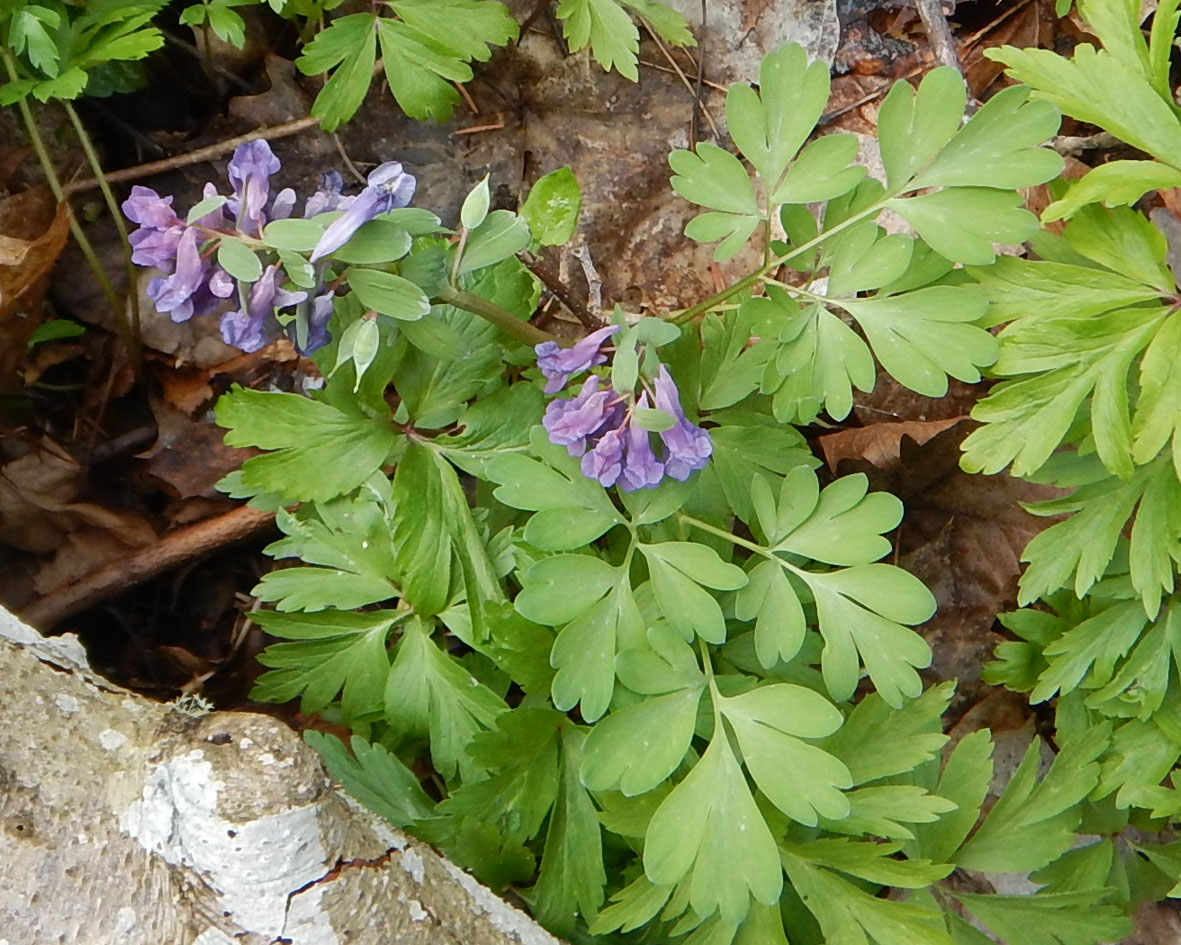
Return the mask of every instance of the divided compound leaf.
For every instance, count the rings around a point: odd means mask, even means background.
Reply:
[[[672,628],[690,642],[697,636],[709,643],[720,644],[726,640],[726,626],[721,607],[705,588],[728,591],[740,588],[747,583],[747,575],[737,566],[724,562],[712,548],[692,542],[666,542],[652,545],[642,543],[639,547],[648,564],[653,589],[662,612]]]
[[[478,780],[486,775],[487,767],[473,759],[468,749],[473,736],[494,727],[498,716],[506,710],[503,701],[432,641],[428,622],[413,616],[407,621],[385,684],[385,716],[392,729],[400,735],[429,735],[432,762],[442,776],[449,779],[458,774],[463,782]]]
[[[402,828],[432,816],[435,805],[422,789],[415,775],[394,755],[380,745],[372,744],[354,735],[350,741],[351,755],[341,740],[332,735],[313,730],[306,730],[303,739],[322,756],[330,777],[355,798],[371,810],[387,819],[393,826]]]
[[[392,611],[377,611],[365,613],[326,610],[313,613],[286,614],[261,610],[251,618],[272,635],[291,642],[270,645],[258,658],[270,670],[259,678],[251,694],[256,700],[281,703],[301,695],[302,712],[319,712],[342,692],[341,707],[345,718],[350,720],[379,710],[389,665],[385,644],[390,628],[405,615]]]
[[[219,399],[216,409],[217,422],[228,429],[224,442],[231,446],[253,446],[272,451],[246,461],[242,470],[242,484],[258,491],[278,493],[293,501],[322,501],[351,492],[382,466],[400,438],[388,422],[343,412],[330,405],[293,394],[260,392],[237,387]]]

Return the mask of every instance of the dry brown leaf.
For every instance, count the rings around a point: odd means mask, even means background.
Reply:
[[[1022,509],[1020,503],[1047,499],[1061,493],[1049,487],[1032,484],[1001,474],[990,476],[969,475],[958,468],[959,445],[973,425],[961,418],[928,437],[921,445],[903,431],[880,433],[876,453],[880,466],[867,458],[838,458],[839,473],[866,472],[874,488],[895,493],[903,502],[907,513],[896,535],[896,562],[923,580],[935,595],[939,611],[921,630],[935,652],[930,674],[937,679],[959,678],[957,705],[976,701],[985,690],[980,680],[980,668],[1003,638],[993,629],[997,614],[1015,607],[1021,555],[1027,542],[1054,520],[1034,516]],[[935,428],[933,424],[888,424],[892,427],[909,427],[924,436]]]
[[[256,451],[229,447],[223,443],[225,431],[208,421],[193,419],[164,400],[152,398],[151,405],[157,421],[158,433],[156,444],[140,456],[148,460],[148,471],[169,486],[180,499],[215,494],[214,485],[228,473],[240,467],[245,458],[256,455]]]
[[[26,296],[48,274],[65,244],[69,228],[69,211],[64,203],[55,203],[49,192],[38,187],[0,200],[0,236],[5,237],[8,250],[14,253],[13,262],[7,264],[0,257],[0,320],[4,320],[17,313],[19,308],[31,313],[35,307]],[[16,244],[23,244],[23,250],[16,256]]]
[[[908,421],[893,423],[880,423],[821,436],[818,440],[829,468],[835,470],[840,461],[846,459],[864,459],[881,468],[888,468],[899,461],[903,437],[908,437],[921,446],[939,433],[967,418],[956,417],[951,419],[932,421]]]

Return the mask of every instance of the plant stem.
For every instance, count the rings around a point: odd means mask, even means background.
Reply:
[[[62,186],[26,98],[20,98],[17,103],[28,137],[41,165],[51,191],[59,204],[65,204],[70,231],[83,254],[111,307],[119,333],[123,339],[138,375],[137,348],[124,310],[90,242],[77,220],[64,194]],[[10,79],[14,81],[19,78],[12,56],[7,48],[0,44],[0,56]]]
[[[136,267],[132,261],[128,230],[118,203],[106,177],[92,142],[71,102],[63,100],[62,104],[74,128],[122,241],[128,278],[128,299],[131,313],[129,354],[134,371],[138,377],[142,370],[142,351],[141,322]]]
[[[521,320],[503,308],[479,296],[461,289],[449,287],[436,297],[436,301],[460,308],[482,317],[502,331],[529,345],[534,345],[548,341],[562,341],[555,336]]]
[[[682,513],[678,513],[677,518],[681,523],[694,527],[765,557],[771,557],[770,552],[765,548],[755,543],[746,540],[729,532],[708,523]]]
[[[668,320],[678,325],[682,325],[706,313],[732,296],[762,280],[765,275],[794,258],[818,246],[826,239],[848,228],[881,211],[892,194],[876,202],[871,206],[825,231],[809,241],[783,255],[773,258],[758,269],[746,275],[731,285],[710,297],[678,313],[671,313]]]

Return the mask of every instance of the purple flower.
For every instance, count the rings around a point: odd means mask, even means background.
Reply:
[[[130,195],[122,205],[123,212],[131,221],[141,226],[159,230],[181,223],[172,207],[173,195],[163,199],[154,189],[134,184]]]
[[[617,412],[611,403],[614,393],[611,389],[598,391],[599,378],[593,375],[587,379],[578,395],[572,398],[554,400],[547,406],[542,422],[552,443],[566,447],[571,456],[582,456],[586,448],[586,438],[609,425]]]
[[[600,353],[600,348],[606,339],[620,330],[620,326],[614,325],[596,330],[569,348],[563,350],[557,342],[545,342],[535,346],[538,366],[548,381],[543,391],[548,394],[555,393],[564,387],[570,375],[579,373],[607,360],[606,356]]]
[[[592,449],[581,458],[581,470],[584,476],[598,480],[605,488],[615,484],[621,475],[624,449],[624,432],[620,427],[605,432]]]
[[[142,226],[129,235],[129,242],[132,248],[132,261],[137,265],[157,268],[166,273],[171,273],[174,268],[179,242],[186,229],[182,224],[161,229]]]
[[[322,175],[320,186],[305,202],[304,218],[310,218],[324,212],[347,209],[354,202],[355,197],[342,196],[343,179],[337,171],[331,170]]]
[[[620,486],[624,491],[632,491],[642,488],[653,488],[659,484],[665,472],[665,466],[656,457],[651,448],[648,432],[633,421],[628,426],[626,459],[621,473]],[[649,404],[647,393],[643,393],[637,403],[637,408],[647,408]]]
[[[250,288],[245,310],[240,309],[227,312],[222,318],[220,325],[222,337],[226,344],[236,347],[248,353],[258,350],[275,339],[281,330],[275,315],[275,309],[295,304],[306,299],[306,293],[301,291],[293,292],[277,288],[278,266],[270,265]]]
[[[155,278],[149,283],[148,292],[159,312],[169,314],[174,322],[186,322],[194,313],[194,296],[205,282],[209,273],[209,264],[201,258],[197,243],[198,237],[196,229],[187,228],[179,240],[176,252],[176,270],[172,275],[162,278]]]
[[[266,220],[264,216],[270,188],[269,177],[280,169],[280,163],[267,142],[260,139],[239,145],[228,165],[228,175],[230,183],[234,189],[234,196],[230,201],[230,206],[236,217],[240,231],[253,236],[259,235]],[[294,195],[292,191],[288,215],[294,204]]]
[[[665,365],[660,365],[655,384],[655,397],[656,407],[674,417],[677,421],[675,426],[659,434],[668,454],[665,461],[665,472],[671,477],[680,481],[686,480],[692,472],[705,467],[712,452],[712,445],[709,435],[705,430],[690,423],[681,409],[678,390]]]
[[[363,225],[382,213],[408,206],[413,196],[417,180],[411,175],[404,173],[400,162],[388,162],[381,165],[368,175],[366,188],[352,201],[345,213],[329,225],[317,243],[310,258],[313,263],[341,248]]]
[[[309,355],[330,342],[332,337],[327,327],[333,313],[335,296],[331,291],[316,297],[312,302],[308,320],[308,331],[306,345],[302,348],[297,347],[302,355]]]

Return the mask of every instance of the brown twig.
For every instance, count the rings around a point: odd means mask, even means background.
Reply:
[[[244,506],[230,512],[169,533],[153,545],[138,550],[90,573],[71,584],[33,602],[20,613],[21,619],[42,631],[50,630],[63,620],[131,588],[228,546],[250,538],[273,527],[275,514]]]
[[[956,42],[941,6],[941,0],[915,0],[916,7],[927,34],[935,59],[942,65],[950,66],[962,75],[963,71],[959,57]]]
[[[704,86],[717,91],[725,93],[727,90],[727,86],[707,79],[702,80],[698,74],[693,74],[688,77],[695,82],[699,82]],[[674,70],[668,66],[642,59],[638,60],[639,65],[664,73],[672,75],[676,74]]]
[[[467,127],[458,129],[452,132],[454,136],[472,134],[490,131],[502,130],[505,126],[504,120],[501,120],[494,123]]]
[[[602,327],[602,322],[591,313],[585,303],[573,296],[558,274],[543,260],[534,256],[530,256],[525,259],[525,265],[566,308],[587,328],[592,330]]]
[[[219,158],[233,151],[238,145],[259,139],[272,140],[289,136],[318,125],[320,118],[309,116],[280,124],[267,127],[211,145],[164,159],[106,173],[107,182],[114,183],[141,179],[157,174]],[[64,193],[68,195],[99,188],[99,180],[91,178],[71,182],[63,186]]]
[[[641,16],[640,21],[672,69],[693,98],[694,102],[694,119],[699,110],[706,120],[716,140],[720,140],[720,135],[717,127],[712,117],[700,97],[700,88],[701,70],[699,65],[697,71],[697,85],[691,82],[669,51],[649,22]]]

